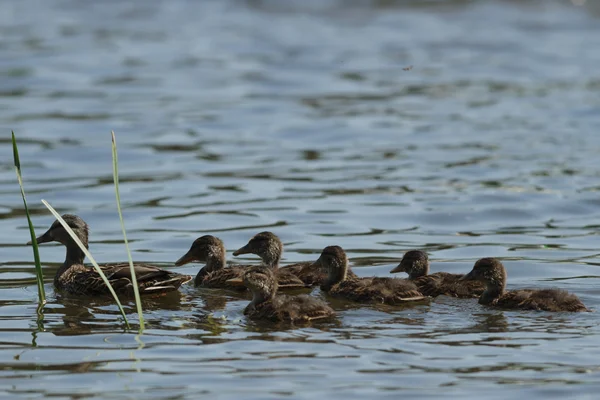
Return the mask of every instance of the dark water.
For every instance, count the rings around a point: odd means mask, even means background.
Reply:
[[[510,288],[559,286],[575,293],[593,310],[599,309],[600,155],[600,8],[597,2],[541,1],[184,1],[0,1],[0,219],[0,288],[0,396],[8,398],[197,398],[201,395],[222,398],[349,398],[417,396],[500,399],[517,395],[533,399],[560,397],[594,399],[600,387],[600,332],[598,312],[575,315],[491,310],[472,301],[443,298],[413,308],[361,307],[337,301],[338,319],[307,327],[257,324],[242,317],[246,301],[221,291],[187,288],[173,296],[144,302],[148,327],[140,338],[126,331],[114,305],[107,300],[70,298],[54,294],[50,281],[65,253],[59,245],[42,248],[49,300],[39,321],[36,312],[36,287],[26,225],[13,168],[9,137],[12,128],[18,135],[27,193],[39,233],[53,221],[39,200],[45,198],[62,212],[78,213],[92,226],[92,253],[103,262],[125,260],[113,193],[109,131],[114,128],[119,142],[122,200],[135,260],[172,264],[200,234],[221,236],[230,250],[242,245],[256,232],[268,229],[278,234],[286,244],[285,262],[314,259],[324,246],[337,243],[346,249],[359,276],[386,275],[408,248],[429,250],[434,271],[465,272],[482,256],[501,257],[508,269]],[[195,275],[198,265],[191,265],[178,270]],[[135,320],[133,303],[125,306]]]

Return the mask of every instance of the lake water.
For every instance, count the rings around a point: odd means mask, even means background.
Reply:
[[[402,397],[503,399],[509,397],[595,399],[600,387],[600,72],[600,1],[319,1],[234,0],[220,1],[152,0],[146,1],[0,0],[0,193],[0,320],[0,398],[199,398],[397,398]],[[502,311],[480,306],[477,301],[441,297],[429,304],[404,308],[363,306],[336,301],[337,319],[305,327],[254,323],[241,315],[247,300],[222,291],[184,287],[179,294],[144,302],[147,328],[139,338],[127,331],[113,303],[104,299],[83,299],[54,294],[51,280],[65,253],[58,244],[41,247],[48,297],[39,320],[32,253],[12,161],[10,130],[17,132],[27,194],[38,235],[54,220],[39,201],[45,198],[60,211],[80,214],[91,226],[91,251],[100,262],[125,260],[112,183],[110,131],[115,130],[119,147],[122,201],[134,259],[169,266],[202,234],[221,237],[231,253],[257,232],[271,229],[286,243],[285,263],[315,259],[323,246],[336,244],[345,248],[358,275],[386,276],[408,248],[427,249],[434,271],[467,272],[479,257],[501,257],[508,270],[510,288],[556,286],[576,293],[595,312],[580,314]],[[200,266],[191,264],[176,270],[194,275]],[[128,314],[135,320],[134,304],[126,303]]]

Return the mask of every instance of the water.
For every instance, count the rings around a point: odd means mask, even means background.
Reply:
[[[593,399],[600,388],[600,319],[597,312],[576,315],[492,310],[474,301],[439,298],[430,304],[406,308],[360,306],[336,301],[337,319],[307,327],[255,323],[242,317],[246,300],[221,291],[185,287],[180,294],[144,302],[148,327],[139,340],[128,332],[110,300],[62,297],[52,291],[51,278],[65,255],[63,247],[50,245],[41,249],[49,300],[40,322],[36,316],[36,289],[28,234],[12,163],[9,135],[12,128],[18,135],[26,188],[39,234],[53,221],[39,200],[45,198],[62,212],[79,213],[91,226],[91,250],[100,262],[125,260],[114,200],[109,131],[115,129],[119,146],[122,200],[134,259],[171,265],[198,236],[209,233],[221,237],[231,252],[260,230],[272,230],[286,242],[285,263],[314,259],[325,245],[338,244],[346,249],[359,276],[386,275],[407,249],[422,248],[430,252],[433,271],[467,272],[478,257],[501,257],[508,269],[510,288],[556,286],[576,293],[592,310],[600,309],[599,229],[600,74],[600,9],[594,0],[578,7],[567,1],[379,1],[184,1],[106,2],[0,1],[0,147],[1,288],[0,293],[0,396],[7,398],[196,398],[200,395],[222,398],[348,398],[415,396],[501,399],[518,394],[533,399],[561,397]],[[199,265],[188,265],[177,271],[195,275]],[[125,305],[134,319],[134,304]]]

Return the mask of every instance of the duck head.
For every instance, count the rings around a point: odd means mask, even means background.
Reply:
[[[390,273],[406,272],[409,276],[409,279],[414,279],[423,276],[427,275],[429,272],[429,262],[427,254],[425,252],[418,250],[412,250],[405,253],[399,265],[390,271]]]
[[[250,290],[253,296],[251,303],[246,308],[244,312],[246,314],[255,308],[259,304],[274,299],[278,287],[277,280],[273,272],[268,266],[253,266],[248,268],[241,278],[236,278],[228,280],[227,282],[235,286],[244,285]]]
[[[206,263],[207,272],[211,272],[222,267],[224,267],[226,251],[223,243],[219,238],[209,235],[204,235],[195,240],[186,254],[179,258],[175,263],[176,266],[181,266],[195,261]]]
[[[348,261],[345,251],[339,246],[327,246],[322,252],[316,263],[327,272],[327,278],[320,288],[325,291],[329,291],[331,287],[337,283],[345,281],[348,269]]]
[[[233,255],[238,256],[244,254],[254,254],[260,257],[265,265],[273,268],[277,268],[283,251],[283,245],[280,239],[274,234],[271,232],[265,231],[255,235],[247,244],[234,252]]]
[[[507,275],[503,264],[498,260],[494,258],[482,258],[476,262],[472,270],[461,278],[461,280],[470,280],[479,281],[485,283],[489,289],[494,289],[502,291],[505,287]]]
[[[47,231],[42,235],[36,238],[37,243],[39,244],[51,242],[58,242],[68,247],[77,246],[75,242],[58,220],[55,220]],[[77,215],[67,214],[63,214],[61,217],[74,232],[87,249],[88,247],[89,228],[86,222]],[[31,241],[26,244],[31,245]]]

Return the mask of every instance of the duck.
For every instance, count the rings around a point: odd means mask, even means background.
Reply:
[[[279,268],[279,264],[283,249],[283,245],[279,238],[271,232],[265,231],[257,234],[250,239],[248,243],[234,252],[233,255],[237,256],[245,254],[256,254],[261,258],[263,265],[272,269],[278,281],[278,285],[279,289],[288,288],[301,288],[309,286],[302,280],[296,274],[304,269],[308,269],[312,263],[301,263],[293,265],[292,268],[288,267],[284,268]]]
[[[359,303],[380,303],[394,305],[408,302],[425,300],[429,298],[420,292],[415,283],[404,279],[377,277],[361,278],[348,276],[348,261],[345,251],[339,246],[328,246],[322,252],[316,263],[327,271],[327,279],[320,285],[320,289],[332,296],[345,298]]]
[[[79,247],[59,221],[55,220],[47,231],[42,235],[36,238],[38,244],[53,242],[58,242],[66,247],[66,257],[64,262],[57,271],[53,282],[56,289],[70,294],[81,295],[107,295],[111,293],[97,271],[91,266],[84,265],[85,254]],[[184,275],[165,270],[149,264],[134,264],[134,269],[136,276],[138,289],[141,295],[154,295],[178,290],[180,286],[190,281],[192,277],[188,275]],[[117,294],[133,295],[132,280],[129,263],[104,264],[101,269]],[[76,215],[70,214],[65,214],[61,217],[73,231],[86,248],[88,248],[89,226],[83,219]]]
[[[464,281],[479,281],[485,283],[485,289],[479,299],[479,304],[507,309],[531,310],[540,311],[558,312],[562,311],[573,312],[582,312],[589,311],[577,296],[564,290],[554,288],[546,289],[523,289],[507,291],[505,290],[507,275],[505,267],[498,259],[492,258],[482,258],[475,263],[473,269],[467,274],[460,279]]]
[[[483,292],[486,286],[482,283],[477,281],[460,281],[464,274],[455,274],[444,272],[440,272],[429,274],[429,269],[430,265],[428,256],[424,251],[418,250],[411,250],[405,253],[399,265],[390,271],[390,273],[406,272],[408,275],[408,279],[414,282],[422,293],[428,296],[435,297],[443,295],[460,298],[466,298],[479,297]]]
[[[181,266],[195,261],[207,263],[199,271],[194,279],[194,285],[198,287],[220,288],[229,289],[237,291],[246,291],[245,286],[233,285],[226,282],[230,279],[241,277],[245,271],[247,267],[240,265],[233,265],[228,267],[226,263],[226,250],[224,244],[221,239],[211,235],[205,235],[196,239],[192,244],[188,252],[178,259],[175,263],[176,266]]]
[[[302,262],[279,268],[280,261],[283,251],[283,244],[279,237],[270,231],[265,231],[259,233],[252,237],[248,243],[233,253],[234,256],[245,254],[254,254],[260,257],[264,265],[268,266],[278,271],[280,286],[282,282],[282,277],[291,282],[298,283],[298,280],[308,287],[319,285],[326,280],[327,274],[314,262]],[[352,277],[357,277],[351,270],[348,274]]]
[[[248,267],[241,278],[236,278],[228,281],[232,284],[243,285],[251,291],[253,300],[245,307],[244,314],[252,319],[276,321],[283,321],[297,323],[306,323],[316,320],[331,318],[336,314],[329,305],[322,300],[306,294],[296,295],[277,294],[278,285],[275,273],[270,267],[264,265]]]

